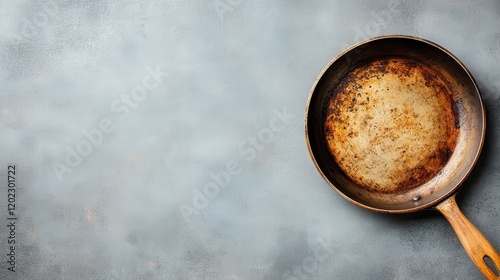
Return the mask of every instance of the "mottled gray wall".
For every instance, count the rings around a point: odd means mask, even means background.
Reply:
[[[444,218],[432,212],[423,215],[395,216],[373,213],[350,204],[330,189],[317,172],[307,152],[303,130],[303,116],[310,87],[325,65],[347,46],[372,36],[397,33],[424,37],[449,49],[467,65],[481,86],[488,114],[487,139],[482,157],[463,190],[459,201],[464,211],[496,247],[500,248],[498,217],[500,210],[500,1],[276,1],[242,0],[181,1],[138,1],[2,0],[0,4],[0,135],[0,225],[7,224],[7,165],[16,164],[16,274],[7,270],[9,228],[0,226],[0,279],[428,279],[482,279]]]

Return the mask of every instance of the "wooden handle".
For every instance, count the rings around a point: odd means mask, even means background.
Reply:
[[[452,196],[443,201],[435,207],[439,211],[445,216],[452,226],[467,253],[474,263],[487,279],[493,279],[500,280],[498,273],[500,270],[500,256],[487,239],[483,235],[464,215],[459,208],[456,202],[455,195]],[[489,267],[484,258],[489,258],[496,267],[496,272]]]

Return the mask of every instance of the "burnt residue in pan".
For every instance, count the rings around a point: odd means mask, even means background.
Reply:
[[[329,151],[343,172],[361,187],[371,191],[390,193],[409,189],[425,183],[437,174],[446,164],[453,153],[459,133],[459,101],[453,99],[453,90],[443,76],[436,70],[418,61],[403,57],[394,57],[378,59],[363,63],[347,73],[333,91],[326,110],[324,129]]]

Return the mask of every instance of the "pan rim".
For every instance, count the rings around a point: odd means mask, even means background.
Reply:
[[[377,212],[400,214],[414,212],[425,209],[429,209],[438,204],[442,201],[455,194],[471,173],[479,158],[483,148],[486,131],[486,115],[484,103],[482,99],[480,91],[476,81],[467,67],[452,53],[443,47],[429,40],[409,35],[396,34],[392,35],[383,35],[367,39],[352,45],[343,51],[331,60],[318,75],[310,91],[306,105],[304,121],[305,133],[305,138],[310,156],[317,170],[330,187],[347,200],[354,204],[366,209]],[[472,163],[467,167],[465,172],[454,186],[450,187],[444,194],[431,200],[430,202],[421,204],[411,208],[397,209],[389,209],[374,207],[363,203],[352,198],[337,188],[334,183],[329,180],[323,171],[313,152],[310,141],[308,120],[313,97],[319,82],[325,74],[332,66],[336,61],[345,56],[348,52],[361,46],[371,42],[386,39],[403,39],[419,41],[431,46],[441,51],[452,59],[457,65],[461,67],[469,79],[473,86],[474,96],[478,101],[480,105],[479,110],[482,125],[477,150],[473,157]]]

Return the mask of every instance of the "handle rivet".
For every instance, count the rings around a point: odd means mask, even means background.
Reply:
[[[415,196],[412,198],[412,201],[416,202],[420,200],[421,198],[421,196],[419,195]]]

